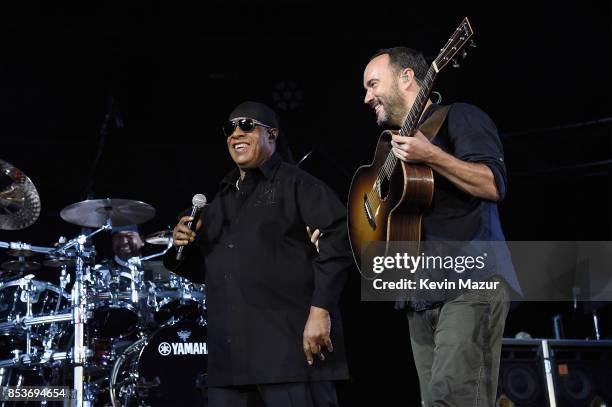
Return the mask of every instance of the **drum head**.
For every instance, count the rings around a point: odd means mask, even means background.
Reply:
[[[136,310],[131,304],[125,303],[103,303],[95,304],[92,321],[89,323],[95,337],[104,338],[123,338],[135,332],[138,326],[138,315]]]
[[[202,406],[204,401],[201,390],[201,378],[207,370],[207,327],[193,322],[179,322],[161,328],[154,333],[140,354],[137,368],[139,381],[136,386],[141,400],[146,400],[146,405],[153,406]]]
[[[205,312],[203,305],[199,302],[192,300],[170,300],[159,308],[159,309],[154,315],[155,321],[160,324],[166,324],[172,317],[176,321],[190,321],[194,322],[200,318]]]

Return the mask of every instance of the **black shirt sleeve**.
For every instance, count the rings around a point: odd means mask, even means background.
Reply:
[[[199,238],[196,238],[195,242],[186,246],[185,247],[180,261],[176,260],[177,252],[177,248],[174,246],[164,254],[163,259],[163,264],[168,270],[180,276],[188,279],[194,283],[204,283],[205,277],[205,262],[201,251],[199,247],[200,243]],[[190,214],[191,210],[187,209],[180,214],[178,218],[179,219]],[[204,210],[201,216],[201,218],[204,223]]]
[[[352,256],[348,239],[346,224],[346,210],[333,191],[317,179],[308,179],[298,180],[297,191],[297,200],[300,213],[303,220],[312,230],[319,229],[322,234],[319,240],[319,252],[314,261],[315,274],[314,279],[314,291],[312,296],[311,305],[331,311],[336,308],[343,288],[347,278],[348,269],[352,263]]]
[[[176,260],[177,250],[174,246],[163,256],[163,263],[166,268],[167,269],[176,274],[189,280],[194,283],[204,283],[205,277],[205,263],[200,250],[195,243],[185,246],[182,257],[180,261]]]
[[[477,107],[469,104],[461,103],[455,103],[449,111],[448,124],[448,132],[450,140],[454,148],[454,156],[461,160],[474,163],[481,163],[487,165],[492,171],[501,201],[506,196],[507,182],[503,149],[496,126],[487,114]]]

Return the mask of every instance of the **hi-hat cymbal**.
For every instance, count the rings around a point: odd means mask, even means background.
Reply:
[[[41,207],[39,194],[31,180],[22,172],[6,161],[0,160],[0,230],[14,230],[23,229],[33,224],[39,218]]]
[[[17,261],[9,261],[3,262],[0,266],[3,270],[11,272],[29,272],[33,271],[38,270],[42,267],[41,264],[33,261]]]
[[[164,230],[149,234],[145,238],[145,242],[155,245],[159,245],[168,246],[172,241],[172,230]]]
[[[105,225],[110,222],[112,226],[123,226],[142,223],[147,221],[155,216],[155,209],[150,205],[144,202],[124,199],[113,199],[107,198],[103,199],[87,200],[70,205],[66,207],[60,212],[60,216],[68,222],[85,227],[100,227]]]

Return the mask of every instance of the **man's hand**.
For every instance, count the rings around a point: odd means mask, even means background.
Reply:
[[[328,311],[322,308],[311,306],[309,316],[304,329],[303,338],[303,348],[306,359],[309,365],[313,365],[313,355],[318,355],[322,362],[326,359],[321,350],[321,346],[325,346],[328,352],[333,352],[333,346],[330,338],[331,326],[331,320]]]
[[[417,131],[413,137],[403,137],[393,133],[391,142],[393,154],[404,162],[423,163],[429,166],[440,175],[446,178],[458,188],[475,197],[495,201],[500,200],[500,194],[492,171],[486,164],[463,161],[444,151],[430,142],[421,132]]]
[[[195,241],[196,233],[187,227],[187,223],[194,219],[189,216],[185,216],[180,219],[178,223],[173,230],[173,244],[175,247],[184,246],[191,242]],[[196,231],[199,231],[202,225],[201,219],[200,218],[196,224]]]
[[[311,230],[309,226],[307,226],[306,229],[311,242],[316,246],[317,252],[319,252],[319,239],[321,235],[321,233],[319,229],[315,229],[315,231],[311,233]]]
[[[401,160],[406,162],[423,163],[429,163],[431,162],[437,148],[419,131],[417,130],[413,137],[405,137],[395,133],[393,134],[391,143],[392,147],[392,151],[395,156]]]

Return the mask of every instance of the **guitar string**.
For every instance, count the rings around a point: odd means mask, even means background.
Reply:
[[[379,170],[375,179],[374,188],[382,182],[381,175],[382,177],[384,171],[387,180],[389,181],[397,163],[397,157],[391,152],[390,152]],[[414,106],[422,104],[425,97],[428,92],[427,88],[430,88],[435,77],[432,67],[430,67],[427,72],[424,82],[424,85],[420,90],[415,102]],[[408,114],[408,118],[400,129],[400,134],[405,135],[412,126],[408,126],[409,123],[413,123],[416,121],[415,116],[416,114],[414,109],[411,109]],[[380,187],[377,196],[379,202],[382,198],[381,195]],[[371,194],[368,193],[368,199],[371,199]],[[369,190],[373,192],[372,189]]]
[[[382,199],[382,191],[380,187],[382,180],[383,171],[386,174],[385,179],[390,180],[397,161],[395,156],[391,151],[380,169],[375,179],[374,188],[378,187],[377,193],[375,194],[378,202],[374,202],[373,196],[374,196],[372,189],[366,194],[367,198],[370,203],[370,210],[374,210],[372,203],[377,205],[376,211],[380,206],[380,202]],[[426,75],[426,85],[428,86],[423,87],[417,96],[417,104],[421,104],[425,94],[424,90],[429,86],[430,74],[431,68]],[[407,133],[404,129],[409,121],[415,122],[415,116],[413,109],[409,113],[409,119],[405,121],[404,126],[400,129],[400,133]]]

